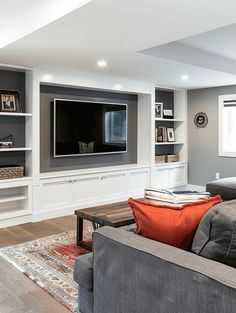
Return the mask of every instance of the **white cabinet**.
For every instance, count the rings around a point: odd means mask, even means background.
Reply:
[[[126,173],[124,172],[120,172],[116,173],[103,175],[101,177],[101,195],[103,199],[110,199],[114,198],[114,199],[118,197],[125,196],[127,193]]]
[[[149,169],[142,169],[144,170],[134,171],[130,171],[128,174],[128,190],[129,196],[143,196],[144,192],[144,188],[149,186]]]
[[[170,167],[169,176],[169,183],[171,187],[175,187],[183,185],[187,184],[186,183],[186,166],[179,166],[171,168]]]
[[[74,181],[73,182],[73,190],[74,200],[75,204],[82,204],[86,203],[88,204],[95,201],[99,199],[100,195],[100,189],[99,182],[100,184],[100,179],[99,175],[95,176],[88,176],[79,178]]]
[[[143,197],[144,188],[149,185],[149,181],[150,169],[147,167],[140,167],[136,168],[133,168],[121,170],[113,170],[88,174],[84,173],[62,177],[46,177],[41,179],[40,186],[35,188],[39,194],[40,204],[36,211],[33,212],[33,220],[35,221],[62,215],[71,214],[77,209],[82,208],[126,200],[131,196],[134,197]]]
[[[5,181],[1,182],[0,187],[0,227],[8,227],[14,225],[17,219],[22,223],[29,222],[32,212],[32,184],[31,180],[15,179],[10,179]]]
[[[169,168],[159,167],[161,168],[156,167],[155,169],[154,178],[154,182],[153,187],[163,188],[168,188],[169,186]]]
[[[47,210],[58,209],[71,206],[73,202],[72,183],[72,181],[68,179],[64,180],[63,179],[59,179],[56,181],[47,181],[42,183],[41,194],[41,199],[42,205],[41,209],[47,211]]]
[[[167,164],[155,167],[154,175],[153,180],[153,187],[156,187],[164,189],[167,188],[171,188],[181,186],[187,184],[187,166],[184,162],[183,164]]]

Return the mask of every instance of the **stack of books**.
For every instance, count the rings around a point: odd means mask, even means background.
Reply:
[[[167,131],[166,127],[159,127],[155,129],[155,142],[165,142],[169,141],[167,139]]]

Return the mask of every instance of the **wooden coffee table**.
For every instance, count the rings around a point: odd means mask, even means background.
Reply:
[[[94,229],[104,226],[111,226],[116,228],[132,224],[135,222],[133,216],[132,211],[127,202],[121,202],[117,203],[112,204],[93,207],[79,210],[79,209],[74,212],[77,217],[77,245],[86,249],[92,252],[92,246],[89,244],[83,241],[83,221],[84,219],[92,222]]]

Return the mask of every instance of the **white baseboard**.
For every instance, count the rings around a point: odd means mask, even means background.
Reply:
[[[3,220],[0,221],[0,228],[4,228],[13,226],[23,224],[32,222],[32,216],[30,215],[26,215],[28,216],[23,216],[19,217],[11,218]]]

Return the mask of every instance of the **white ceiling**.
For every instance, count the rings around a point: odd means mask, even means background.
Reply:
[[[122,79],[131,79],[153,83],[161,86],[165,86],[193,88],[232,84],[236,84],[236,65],[226,61],[233,62],[236,57],[236,45],[233,53],[228,45],[225,49],[223,44],[219,43],[216,30],[212,37],[203,34],[194,39],[194,35],[207,32],[236,22],[236,2],[232,0],[227,0],[227,3],[219,0],[127,0],[94,0],[84,6],[79,7],[79,1],[71,0],[79,8],[72,12],[73,8],[71,7],[63,11],[65,15],[61,17],[55,14],[46,20],[42,21],[32,28],[28,26],[28,32],[22,33],[16,41],[0,49],[0,62],[3,63],[44,68],[58,68],[72,70],[85,71],[117,78],[117,82],[122,84]],[[20,10],[15,8],[10,14],[14,22],[14,16],[24,24],[32,25],[32,18],[28,20],[31,10],[30,4],[35,3],[34,12],[33,17],[41,16],[47,6],[40,7],[38,2],[51,2],[47,0],[23,0],[23,5]],[[170,55],[170,48],[160,55],[157,54],[158,47],[176,41],[187,49],[198,49],[193,54],[198,52],[203,53],[197,62]],[[210,54],[215,53],[229,68],[235,67],[235,72],[221,67],[208,66],[207,58],[212,59]],[[9,15],[9,5],[13,7],[14,0],[2,0],[0,6],[2,16]],[[100,70],[96,65],[97,59],[107,59],[108,67]],[[182,81],[180,77],[184,74],[189,75],[189,81]],[[14,31],[21,29],[21,22],[17,26],[13,21]],[[235,25],[229,33],[233,36],[236,32]],[[51,0],[53,4],[61,2],[61,0]],[[0,21],[0,27],[6,23],[5,17],[5,23]],[[0,44],[2,33],[2,26],[0,32]],[[223,60],[226,56],[232,60]],[[220,63],[218,59],[214,63]],[[199,37],[204,36],[204,40]],[[64,14],[60,11],[61,16]]]
[[[67,14],[92,1],[92,0],[22,0],[18,1],[14,0],[1,0],[0,5],[1,18],[0,21],[0,48],[1,48],[33,32]]]

